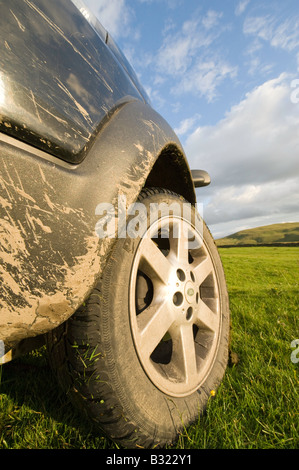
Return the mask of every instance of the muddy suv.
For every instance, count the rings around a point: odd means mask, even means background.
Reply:
[[[221,262],[212,237],[196,209],[195,187],[209,184],[209,177],[205,171],[190,171],[184,152],[176,135],[160,115],[155,112],[130,66],[110,36],[79,0],[12,0],[1,3],[0,54],[0,244],[0,339],[2,364],[46,341],[51,366],[56,373],[58,381],[78,407],[87,414],[95,425],[125,447],[158,447],[173,442],[182,428],[195,421],[223,377],[227,360],[229,313],[227,291]]]

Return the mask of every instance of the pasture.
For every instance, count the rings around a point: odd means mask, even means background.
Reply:
[[[181,449],[294,449],[299,447],[299,404],[298,393],[299,349],[290,346],[293,341],[299,338],[299,247],[239,247],[219,249],[223,262],[229,291],[232,329],[231,334],[231,356],[225,377],[215,396],[211,397],[205,414],[192,426],[184,431],[173,448]],[[0,368],[0,448],[19,449],[23,448],[60,449],[117,449],[116,445],[101,435],[95,436],[87,424],[82,421],[64,395],[58,390],[47,363],[45,350],[41,349],[14,361]]]

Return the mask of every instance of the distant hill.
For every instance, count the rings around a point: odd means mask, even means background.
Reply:
[[[283,223],[264,226],[241,231],[220,239],[216,240],[217,246],[225,246],[264,245],[273,245],[299,244],[299,222],[294,223]]]

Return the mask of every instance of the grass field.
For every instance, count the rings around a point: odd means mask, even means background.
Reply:
[[[299,415],[298,378],[299,364],[291,361],[291,342],[299,337],[299,247],[250,248],[223,248],[219,250],[223,261],[229,290],[232,319],[232,359],[223,382],[217,392],[215,398],[211,398],[205,415],[200,417],[199,421],[180,436],[176,448],[183,449],[245,449],[294,449],[299,447]],[[0,448],[45,448],[49,449],[90,448],[112,449],[117,447],[103,436],[94,436],[87,424],[83,423],[63,394],[58,391],[47,364],[45,352],[41,350],[4,366],[0,370]]]

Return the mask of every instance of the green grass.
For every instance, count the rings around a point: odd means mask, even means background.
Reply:
[[[298,319],[299,279],[299,247],[271,248],[228,248],[219,250],[224,264],[229,292],[232,318],[232,338],[231,349],[239,358],[238,362],[229,365],[224,379],[214,398],[210,398],[206,413],[180,436],[176,447],[186,449],[225,449],[294,449],[299,447],[298,384],[298,373],[299,363],[295,364],[291,361],[291,341],[299,337]],[[54,449],[89,448],[111,449],[117,447],[103,436],[95,436],[87,424],[82,421],[64,395],[59,392],[49,370],[44,350],[40,350],[0,368],[0,448],[50,448]]]
[[[240,246],[244,245],[279,244],[290,244],[299,242],[299,225],[298,221],[293,223],[286,223],[274,224],[241,231],[238,232],[221,239],[216,240],[217,246],[225,246],[229,245]]]
[[[292,350],[289,345],[293,339],[299,338],[299,326],[298,322],[299,304],[299,248],[290,247],[286,248],[251,248],[220,248],[228,285],[232,320],[232,339],[231,348],[239,357],[239,363],[229,367],[225,378],[215,398],[211,402],[206,416],[201,419],[199,425],[188,431],[190,447],[198,445],[207,448],[299,448],[299,427],[298,364],[293,364],[290,357]]]

